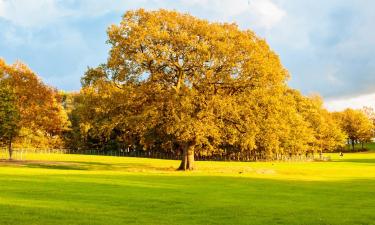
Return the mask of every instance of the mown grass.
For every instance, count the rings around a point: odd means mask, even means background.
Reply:
[[[197,162],[198,170],[191,172],[176,172],[179,161],[149,159],[75,155],[27,155],[29,161],[21,162],[0,162],[0,224],[73,224],[155,224],[159,225],[168,224],[334,224],[375,224],[375,151],[366,153],[345,153],[342,160],[337,153],[331,154],[332,162],[266,162],[248,163],[226,162]]]

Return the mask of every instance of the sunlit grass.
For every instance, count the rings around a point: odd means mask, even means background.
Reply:
[[[27,154],[27,162],[0,162],[0,224],[373,224],[375,220],[375,202],[373,196],[375,192],[375,152],[368,153],[346,153],[342,159],[338,153],[324,154],[331,157],[332,162],[259,162],[255,163],[235,162],[197,162],[197,170],[190,172],[176,171],[179,161],[135,158],[77,155],[52,155]]]

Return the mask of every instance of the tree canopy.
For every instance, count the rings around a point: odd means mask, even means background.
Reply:
[[[352,149],[354,150],[354,146],[356,142],[360,143],[372,141],[371,140],[374,136],[374,125],[372,119],[363,112],[364,111],[351,109],[347,109],[344,111],[335,113],[335,116],[340,123],[341,127],[346,133],[352,145]]]
[[[26,141],[35,145],[43,144],[43,147],[47,147],[55,142],[59,140],[58,135],[67,130],[69,123],[67,116],[61,104],[59,97],[58,92],[44,84],[27,66],[19,62],[12,65],[7,65],[4,60],[0,59],[0,82],[2,95],[0,100],[2,105],[8,106],[3,108],[8,116],[1,117],[2,121],[7,118],[10,120],[6,124],[12,124],[14,132],[5,136],[9,142],[16,139],[17,143],[21,144]],[[61,141],[57,144],[62,144]]]
[[[183,158],[180,169],[194,169],[194,154],[205,152],[236,151],[254,155],[263,159],[276,157],[278,153],[300,154],[318,149],[330,150],[343,142],[343,136],[340,132],[330,135],[327,126],[333,123],[328,112],[324,111],[321,105],[315,105],[314,100],[303,97],[286,86],[286,81],[289,76],[276,54],[272,51],[264,40],[258,37],[251,30],[240,30],[236,24],[213,23],[173,11],[162,10],[154,11],[137,10],[126,12],[120,25],[112,25],[108,30],[108,43],[112,45],[107,63],[103,64],[96,68],[90,68],[82,79],[83,89],[81,93],[86,104],[95,106],[87,113],[85,121],[92,126],[100,126],[101,134],[108,137],[115,131],[129,143],[136,143],[145,149],[156,148],[182,152]],[[320,124],[319,128],[314,127],[316,121]],[[315,144],[324,139],[325,144]]]

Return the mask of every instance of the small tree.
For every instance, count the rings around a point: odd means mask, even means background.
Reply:
[[[354,150],[355,143],[359,142],[362,143],[370,141],[373,136],[373,132],[374,128],[373,122],[361,111],[360,110],[346,109],[345,111],[341,112],[335,113],[336,118],[338,118],[340,122],[342,128],[346,133],[349,139],[352,146],[352,150]]]
[[[19,110],[16,104],[16,97],[11,87],[3,82],[0,85],[0,140],[8,145],[9,159],[12,159],[12,155],[13,151],[12,146],[14,138],[17,137],[20,129],[19,125],[19,121],[20,117]]]

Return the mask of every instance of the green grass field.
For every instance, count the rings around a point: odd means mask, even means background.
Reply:
[[[182,172],[176,171],[179,161],[149,159],[75,155],[29,155],[27,162],[0,162],[0,225],[23,224],[27,225],[38,224],[103,224],[107,225],[122,224],[155,224],[159,225],[184,224],[350,224],[375,224],[375,152],[345,154],[343,160],[336,154],[331,154],[332,162],[269,162],[265,163],[211,162],[197,162],[198,171]]]

